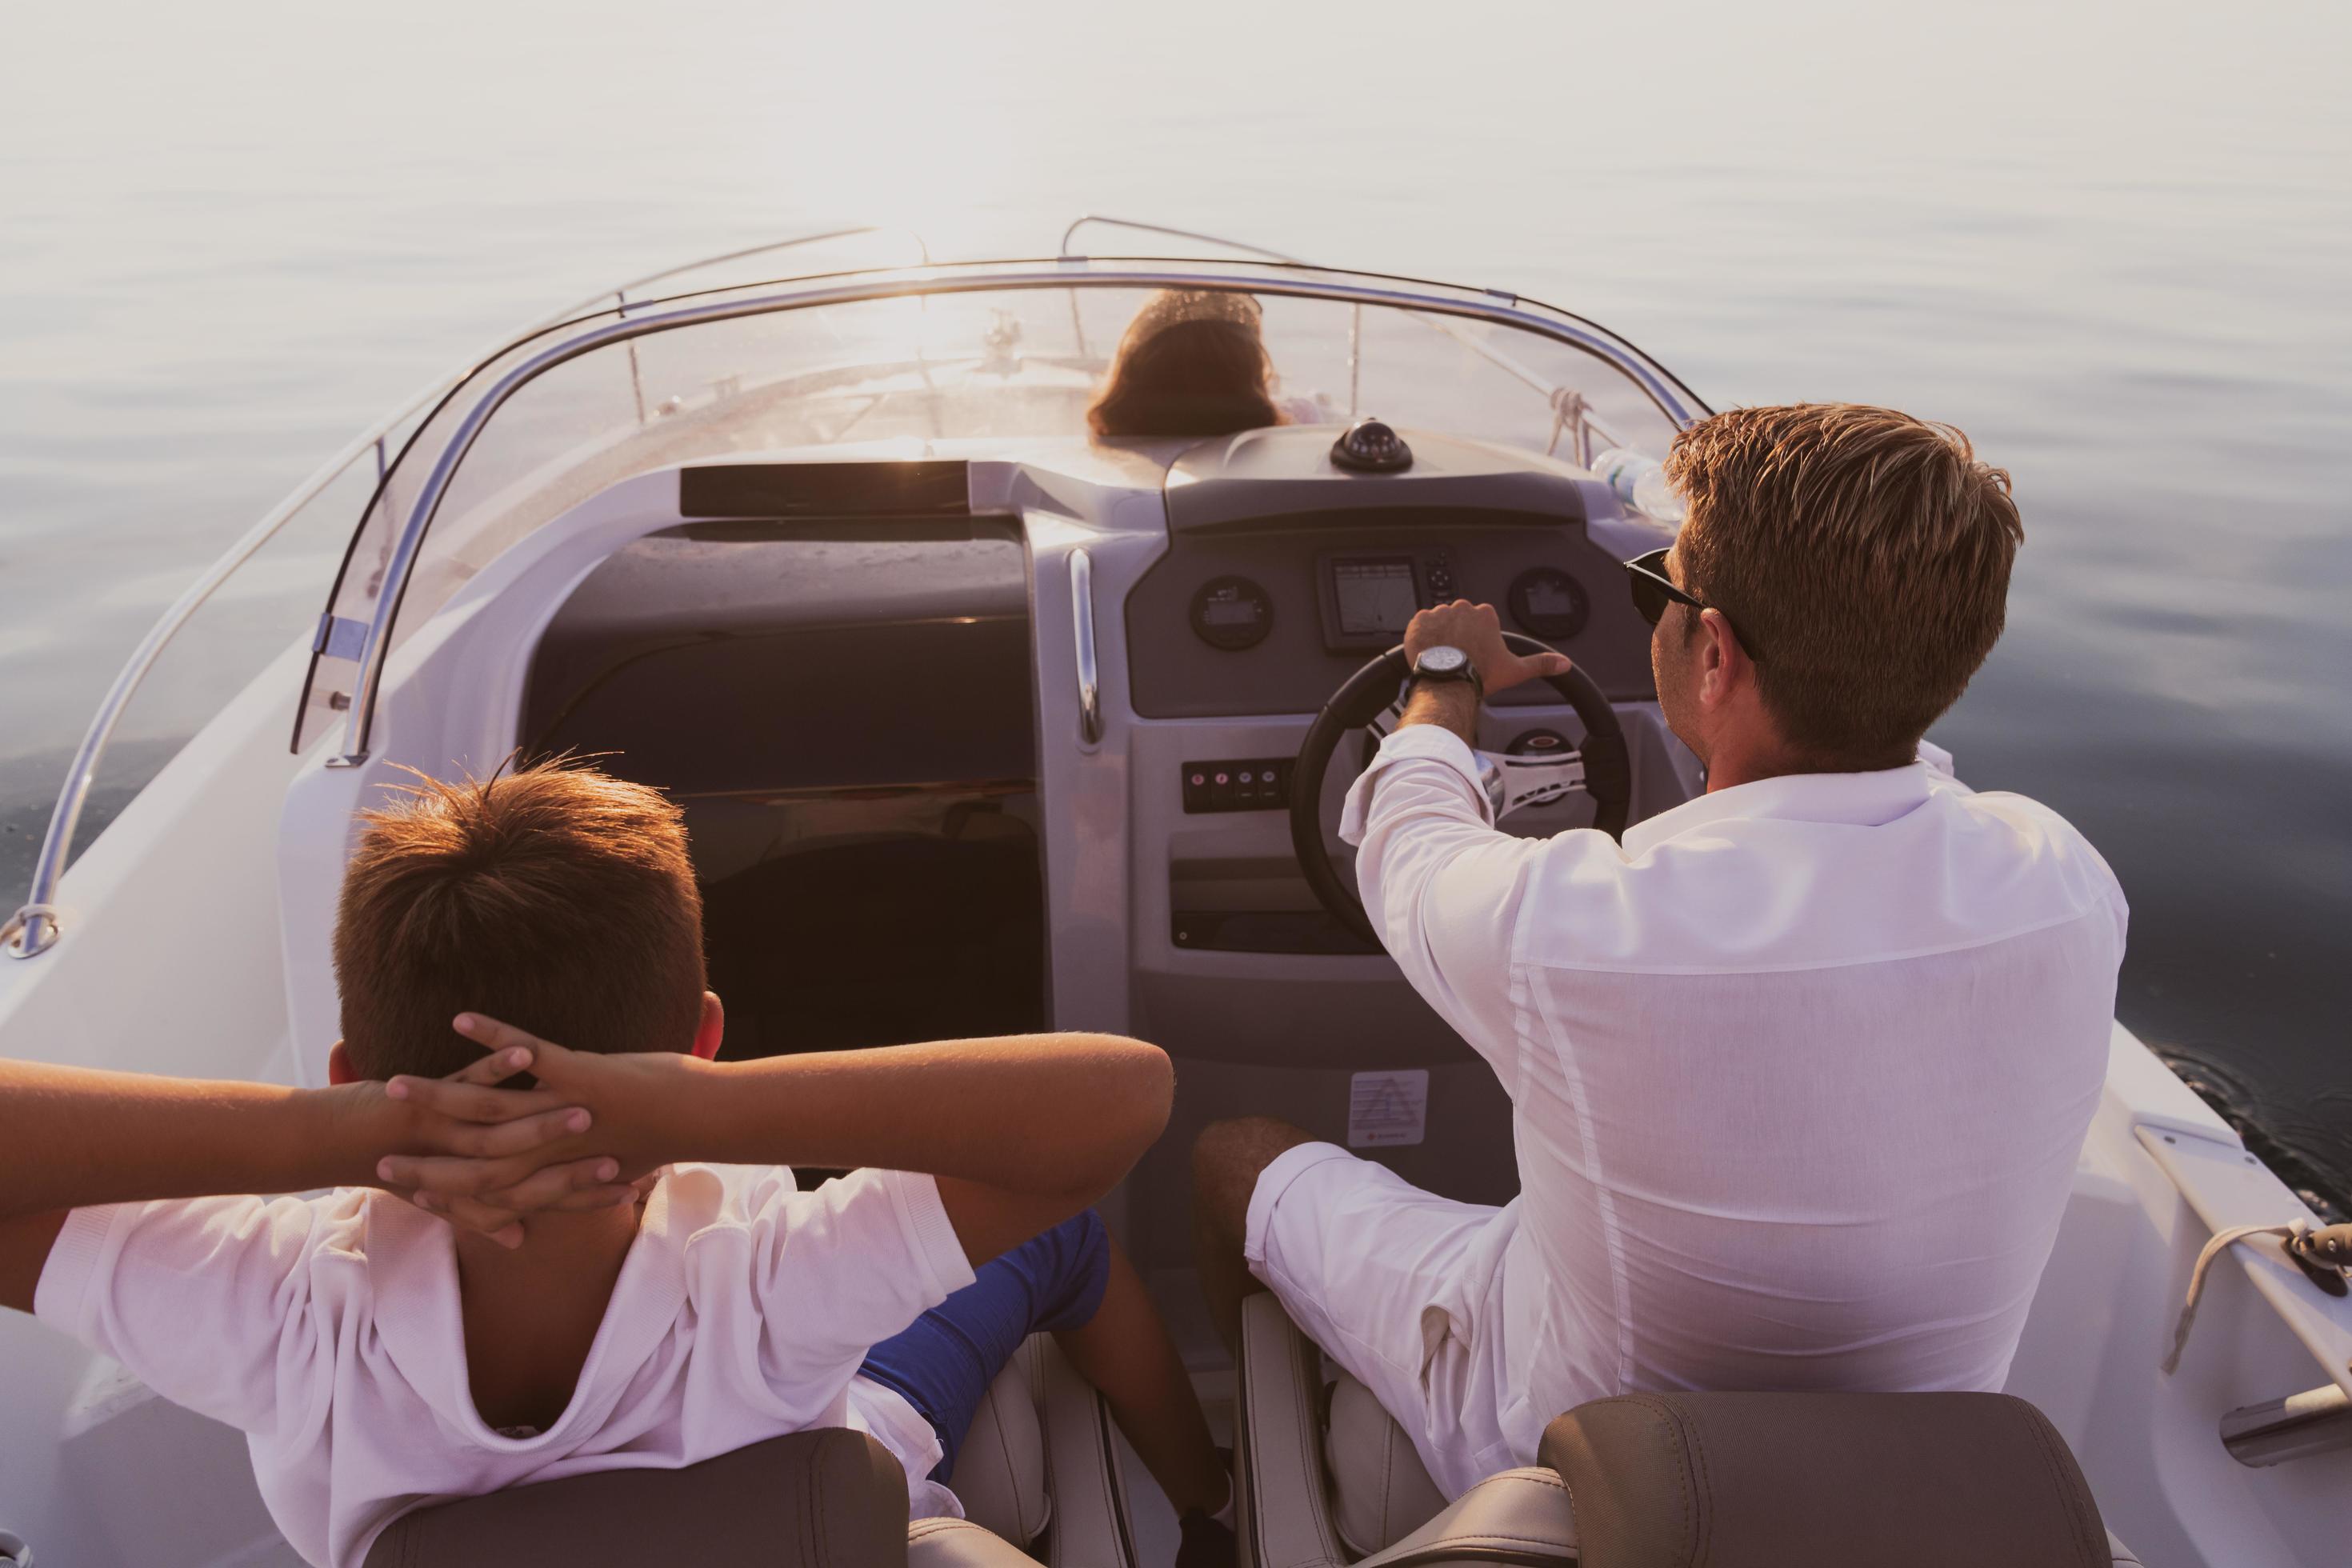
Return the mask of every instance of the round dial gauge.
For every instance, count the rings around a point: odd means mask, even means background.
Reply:
[[[1520,574],[1510,585],[1507,602],[1513,619],[1528,634],[1555,644],[1573,638],[1585,626],[1590,613],[1590,599],[1582,584],[1564,571],[1549,567],[1536,567]]]
[[[1227,651],[1239,651],[1256,646],[1269,634],[1274,619],[1273,606],[1264,588],[1244,576],[1223,576],[1206,583],[1194,595],[1191,609],[1191,623],[1195,635],[1210,646]]]

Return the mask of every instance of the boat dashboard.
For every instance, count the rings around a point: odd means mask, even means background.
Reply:
[[[1397,475],[1353,474],[1330,466],[1328,431],[1278,429],[1250,433],[1188,452],[1171,467],[1167,489],[1168,549],[1126,595],[1124,616],[1136,714],[1150,720],[1313,712],[1368,658],[1397,644],[1416,610],[1460,597],[1496,605],[1509,626],[1571,653],[1611,697],[1637,702],[1652,696],[1647,633],[1622,587],[1618,560],[1590,537],[1600,486],[1575,472],[1476,443],[1416,435],[1414,468]],[[1505,704],[1539,700],[1525,692],[1501,695]]]
[[[1567,651],[1599,685],[1623,727],[1637,820],[1695,793],[1698,770],[1657,719],[1643,624],[1617,564],[1668,537],[1582,468],[1505,447],[1406,429],[1416,460],[1402,473],[1349,473],[1329,458],[1336,427],[1291,426],[1201,442],[935,444],[921,451],[748,453],[624,477],[483,563],[398,657],[384,686],[376,752],[361,770],[305,769],[288,810],[340,824],[401,765],[488,772],[507,755],[575,755],[665,790],[684,807],[705,899],[711,983],[729,1002],[729,1054],[761,1054],[1059,1027],[1120,1030],[1155,1040],[1187,1065],[1185,1121],[1258,1109],[1343,1135],[1349,1096],[1367,1074],[1402,1074],[1446,1114],[1453,1165],[1423,1175],[1464,1196],[1509,1191],[1507,1110],[1489,1072],[1381,953],[1321,903],[1298,867],[1290,812],[1294,763],[1318,710],[1424,605],[1457,597],[1496,604],[1508,626]],[[1479,747],[1522,758],[1577,746],[1583,733],[1570,706],[1535,685],[1488,701]],[[1316,805],[1339,879],[1352,885],[1349,853],[1335,836],[1343,793],[1376,741],[1343,739]],[[326,926],[325,880],[292,868],[283,880],[291,931]],[[1546,836],[1591,820],[1580,794],[1518,811],[1507,830]],[[327,994],[302,1031],[333,1037]],[[1390,1160],[1411,1177],[1423,1150],[1401,1147]]]

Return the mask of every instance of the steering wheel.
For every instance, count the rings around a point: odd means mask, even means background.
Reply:
[[[1575,711],[1586,734],[1578,750],[1528,756],[1475,752],[1494,818],[1498,823],[1523,806],[1551,802],[1581,791],[1596,803],[1594,826],[1616,838],[1627,826],[1632,795],[1628,752],[1619,721],[1606,697],[1580,666],[1545,680]],[[1299,868],[1325,909],[1343,925],[1377,950],[1381,944],[1356,891],[1339,877],[1327,847],[1320,806],[1323,784],[1339,742],[1349,731],[1371,727],[1383,733],[1391,727],[1378,723],[1393,705],[1410,669],[1402,646],[1384,652],[1361,668],[1328,700],[1309,729],[1294,767],[1289,806],[1291,835]],[[1531,637],[1506,631],[1503,640],[1514,652],[1529,656],[1556,651]]]

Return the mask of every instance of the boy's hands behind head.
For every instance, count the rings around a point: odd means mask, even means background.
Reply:
[[[521,1243],[523,1215],[538,1212],[593,1210],[631,1202],[650,1184],[651,1161],[625,1172],[610,1138],[600,1132],[590,1148],[589,1131],[607,1121],[560,1079],[579,1079],[574,1062],[616,1060],[572,1052],[494,1021],[466,1014],[457,1031],[488,1049],[481,1059],[441,1079],[398,1076],[382,1086],[385,1098],[404,1108],[409,1124],[397,1153],[382,1158],[375,1168],[379,1184],[457,1224],[514,1247]],[[538,1087],[523,1090],[499,1086],[527,1070],[539,1076]],[[608,1085],[599,1100],[614,1100]]]
[[[492,1019],[467,1013],[456,1019],[456,1031],[489,1052],[461,1072],[438,1080],[397,1076],[385,1086],[386,1094],[413,1107],[438,1134],[438,1143],[382,1159],[376,1173],[387,1187],[408,1194],[421,1206],[513,1246],[520,1243],[521,1216],[533,1212],[593,1209],[632,1201],[670,1157],[663,1110],[674,1103],[684,1076],[702,1064],[677,1052],[605,1054],[575,1052]],[[539,1080],[529,1091],[496,1087],[526,1069]]]

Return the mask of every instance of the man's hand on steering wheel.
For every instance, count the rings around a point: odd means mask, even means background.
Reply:
[[[1459,599],[1419,611],[1407,626],[1402,642],[1408,668],[1429,647],[1448,646],[1459,648],[1469,657],[1486,692],[1490,694],[1529,680],[1566,675],[1573,661],[1556,651],[1526,656],[1513,651],[1505,642],[1497,614],[1493,605]]]
[[[1354,889],[1335,873],[1323,816],[1325,779],[1342,737],[1372,726],[1392,707],[1413,658],[1430,647],[1458,647],[1472,660],[1486,694],[1539,678],[1573,710],[1584,734],[1575,748],[1527,756],[1475,752],[1478,691],[1462,682],[1418,685],[1402,722],[1443,722],[1473,746],[1498,822],[1520,808],[1582,792],[1595,803],[1592,826],[1613,837],[1622,834],[1630,817],[1633,795],[1629,752],[1619,720],[1601,687],[1568,658],[1529,637],[1503,631],[1493,606],[1457,601],[1422,611],[1410,621],[1403,644],[1379,655],[1355,672],[1325,704],[1302,741],[1291,781],[1291,837],[1301,872],[1325,909],[1369,951],[1379,951],[1380,941]],[[1414,719],[1415,707],[1442,702],[1448,710]]]

